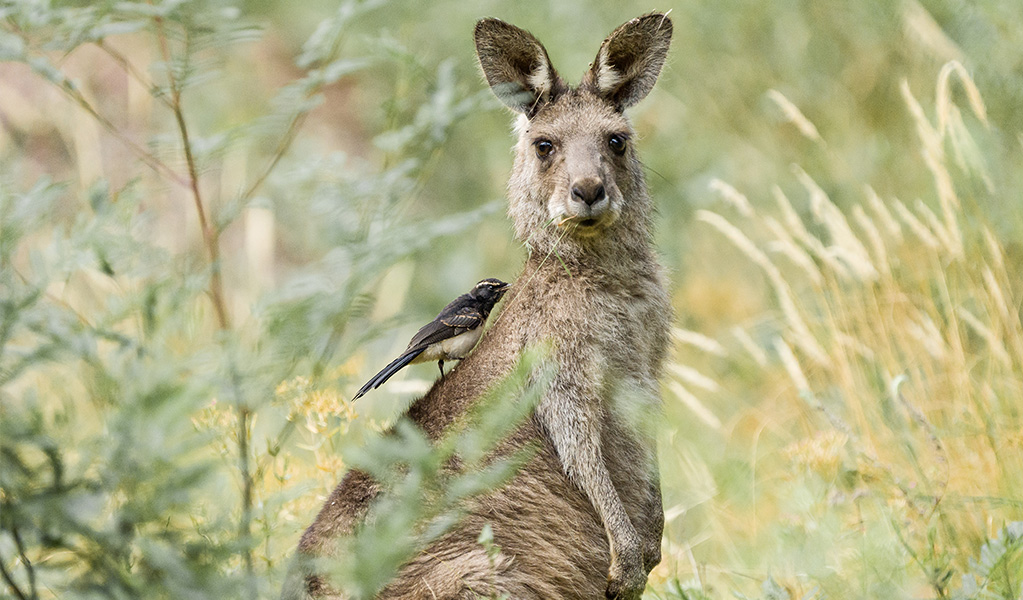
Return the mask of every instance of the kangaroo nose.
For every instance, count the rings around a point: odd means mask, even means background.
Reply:
[[[572,185],[571,192],[573,199],[584,202],[588,205],[592,205],[598,202],[604,198],[606,194],[604,185],[600,179],[595,177],[589,177],[577,181]]]

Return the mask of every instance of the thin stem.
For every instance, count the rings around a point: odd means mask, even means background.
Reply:
[[[98,111],[71,82],[61,73],[61,79],[57,87],[81,108],[87,112],[105,131],[116,138],[138,156],[140,160],[156,172],[179,185],[187,187],[187,181],[133,140],[128,137],[115,125],[108,119],[102,115]],[[19,28],[8,22],[12,32],[20,37],[28,48],[30,41]]]
[[[240,197],[243,203],[251,198],[266,180],[279,163],[290,147],[309,114],[309,109],[301,109],[292,119],[278,143],[270,160],[260,174]],[[337,38],[334,49],[329,58],[322,62],[327,65],[339,55],[342,38]],[[306,100],[321,91],[325,85],[321,83],[305,95]]]
[[[163,58],[167,66],[167,74],[171,97],[171,106],[182,140],[184,153],[188,171],[188,186],[191,190],[203,238],[211,263],[211,273],[210,292],[220,329],[225,330],[229,329],[230,325],[224,299],[219,248],[219,232],[210,226],[200,191],[198,173],[191,147],[190,138],[182,109],[181,90],[174,74],[174,70],[171,64],[171,56],[162,18],[158,16],[153,19],[157,26],[160,45]]]
[[[23,591],[19,588],[11,575],[5,567],[3,557],[0,555],[0,573],[10,589],[15,595],[15,596],[21,600],[29,600]]]
[[[537,275],[552,254],[555,254],[558,246],[568,234],[570,230],[566,227],[555,241],[550,251],[544,257],[533,271],[530,273],[525,282],[520,285],[516,284],[513,294],[506,302],[506,307],[498,316],[493,325],[497,324],[508,310],[508,306],[512,304]],[[554,222],[553,218],[544,225],[548,227]],[[524,244],[528,245],[531,234]],[[562,259],[562,264],[569,270]],[[570,270],[568,275],[572,276]],[[557,257],[561,260],[560,255]]]
[[[180,85],[174,75],[169,46],[162,17],[155,17],[162,56],[167,66],[168,81],[171,97],[171,107],[177,123],[182,142],[189,175],[189,182],[203,238],[210,258],[212,271],[211,275],[210,292],[220,329],[229,330],[230,325],[224,301],[219,250],[219,230],[210,227],[199,186],[198,173],[182,108]],[[248,578],[249,587],[255,585],[253,560],[249,542],[251,534],[253,483],[249,464],[249,433],[250,411],[243,401],[237,370],[231,358],[230,371],[239,418],[237,431],[239,458],[239,468],[242,478],[242,515],[238,533],[244,544],[243,560]],[[250,589],[250,597],[254,597],[255,589]]]
[[[253,483],[249,467],[249,453],[248,426],[250,414],[249,409],[238,402],[239,416],[239,468],[242,474],[243,483],[242,514],[242,519],[239,525],[239,534],[246,543],[245,551],[243,557],[247,573],[252,576],[254,572],[253,558],[248,543],[248,539],[251,535]]]
[[[14,580],[12,574],[7,570],[4,559],[0,555],[0,574],[14,594],[21,600],[34,600],[38,599],[38,595],[34,568],[28,557],[22,540],[20,534],[12,522],[10,532],[14,540],[19,557],[27,575],[30,588],[28,593],[22,590]]]
[[[239,526],[239,535],[244,547],[243,560],[248,577],[247,584],[250,588],[249,597],[254,598],[256,594],[254,574],[254,564],[250,545],[253,501],[253,480],[250,468],[249,453],[249,425],[251,412],[243,399],[238,371],[233,356],[229,360],[230,373],[236,409],[239,416],[238,423],[237,438],[239,449],[239,468],[242,478],[242,514]]]
[[[156,86],[123,55],[118,51],[104,42],[106,41],[102,39],[95,42],[95,45],[105,52],[109,56],[129,75],[147,90],[151,96],[155,98],[169,109],[173,109],[172,105],[162,93],[158,93]]]
[[[83,109],[88,113],[108,132],[128,147],[148,166],[158,173],[179,185],[187,187],[187,181],[158,159],[124,134],[108,119],[99,113],[77,89],[71,87],[70,82],[59,87]]]
[[[27,555],[21,536],[16,527],[12,527],[11,532],[15,542],[19,555],[28,577],[30,589],[30,598],[38,598],[35,570]]]
[[[289,124],[288,128],[280,139],[272,157],[267,165],[256,179],[246,190],[240,198],[243,203],[251,198],[254,193],[259,189],[279,163],[291,145],[307,116],[309,112],[304,112],[295,116]]]

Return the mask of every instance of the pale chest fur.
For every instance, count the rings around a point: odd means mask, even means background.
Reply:
[[[611,375],[631,379],[648,389],[655,389],[666,350],[671,312],[666,291],[655,271],[652,277],[638,277],[627,282],[615,283],[583,277],[562,278],[536,282],[536,289],[517,311],[522,345],[553,341],[561,368],[590,377]]]

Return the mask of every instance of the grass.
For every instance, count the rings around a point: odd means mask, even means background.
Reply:
[[[711,228],[759,272],[777,310],[708,344],[679,343],[668,389],[679,400],[672,423],[696,422],[704,429],[697,443],[673,444],[662,453],[680,476],[670,481],[677,499],[662,576],[698,583],[685,588],[713,595],[725,589],[749,590],[771,575],[784,591],[762,592],[773,597],[984,597],[972,581],[983,579],[993,597],[1016,597],[1020,573],[1011,570],[999,584],[978,576],[977,548],[1008,536],[1022,516],[1019,399],[1023,393],[1023,334],[1020,285],[1007,253],[982,215],[969,212],[959,194],[965,178],[987,183],[989,175],[966,161],[964,149],[977,147],[964,120],[988,126],[982,99],[961,65],[950,63],[938,74],[936,114],[930,118],[905,84],[905,107],[917,123],[922,167],[933,176],[934,194],[912,206],[861,187],[862,200],[840,210],[805,170],[794,168],[810,218],[777,186],[771,191],[777,207],[758,210],[734,187],[715,181],[722,209],[697,211],[697,220]],[[949,78],[954,72],[967,92],[969,114],[964,116],[951,97]],[[674,426],[669,439],[686,439],[694,428]],[[685,489],[695,479],[706,487],[697,495]],[[818,130],[807,122],[800,130],[812,134]]]

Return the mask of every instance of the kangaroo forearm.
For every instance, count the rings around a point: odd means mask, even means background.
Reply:
[[[663,505],[660,487],[659,477],[655,469],[654,475],[648,486],[649,502],[644,513],[647,518],[637,525],[637,531],[640,537],[643,551],[643,558],[644,570],[648,573],[661,561],[661,543],[664,527],[664,516]]]
[[[587,406],[579,402],[563,397],[559,398],[547,398],[538,409],[538,416],[554,447],[566,475],[584,492],[600,518],[608,537],[612,561],[624,554],[626,560],[634,560],[641,551],[641,540],[612,481],[602,454],[600,440],[600,422],[596,406]]]

